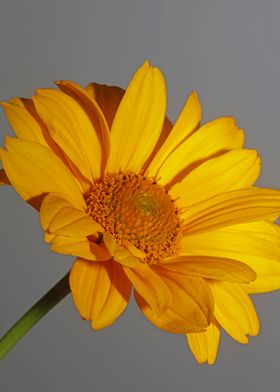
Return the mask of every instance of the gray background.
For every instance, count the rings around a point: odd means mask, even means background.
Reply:
[[[82,84],[92,81],[111,83],[125,86],[134,70],[147,58],[160,67],[165,74],[168,90],[168,112],[172,120],[176,117],[188,93],[193,89],[198,89],[203,104],[205,121],[223,115],[234,115],[247,132],[247,145],[260,151],[263,161],[262,175],[259,185],[279,187],[280,101],[280,0],[161,0],[46,1],[0,0],[0,96],[3,101],[14,96],[29,96],[36,87],[48,86],[56,79],[71,79]],[[10,354],[0,365],[0,392],[35,391],[181,391],[202,391],[205,387],[209,391],[277,391],[280,367],[279,361],[280,341],[280,296],[278,292],[254,298],[262,325],[260,336],[252,339],[248,346],[242,346],[223,334],[217,361],[214,367],[200,366],[194,361],[182,337],[165,333],[156,329],[145,320],[132,300],[127,310],[114,326],[99,332],[92,332],[89,326],[79,318],[69,297],[49,314]],[[9,188],[1,188],[1,217],[0,330],[1,334],[37,299],[70,268],[73,259],[51,253],[44,243],[37,214]],[[11,132],[2,112],[0,119],[1,143],[6,132]]]

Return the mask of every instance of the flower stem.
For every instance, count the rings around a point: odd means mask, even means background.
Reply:
[[[68,295],[70,291],[69,282],[69,272],[53,287],[36,303],[14,324],[0,340],[0,361],[7,354],[28,331],[56,305]]]

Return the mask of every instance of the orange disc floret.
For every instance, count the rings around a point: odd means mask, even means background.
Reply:
[[[102,179],[96,181],[86,201],[88,208],[88,212],[92,217],[96,221],[107,231],[113,235],[118,243],[123,245],[127,240],[140,250],[146,253],[147,257],[143,260],[148,263],[156,263],[160,260],[176,253],[178,246],[178,241],[181,236],[181,223],[179,211],[174,202],[170,197],[166,189],[160,185],[153,179],[148,178],[140,174],[136,174],[131,172],[122,172],[115,174],[108,174]]]

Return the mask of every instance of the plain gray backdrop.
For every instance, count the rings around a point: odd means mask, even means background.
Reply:
[[[233,115],[246,131],[246,146],[259,149],[263,162],[262,175],[258,185],[280,188],[280,159],[279,155],[280,135],[280,0],[120,0],[64,0],[33,1],[19,0],[0,0],[0,99],[6,100],[14,96],[30,96],[35,88],[49,86],[57,79],[70,79],[84,85],[92,81],[125,86],[136,69],[146,58],[161,68],[166,78],[168,94],[168,114],[174,121],[191,89],[197,89],[202,101],[205,121],[224,115]],[[280,293],[276,292],[253,298],[261,319],[261,333],[246,346],[240,345],[223,333],[217,363],[212,367],[197,365],[182,337],[166,333],[156,329],[140,314],[133,300],[124,314],[112,327],[95,333],[77,314],[70,297],[63,301],[24,338],[0,365],[0,392],[37,391],[131,391],[135,392],[150,391],[219,391],[277,391],[279,379],[280,323]],[[52,253],[44,243],[38,217],[35,211],[21,200],[10,187],[0,188],[0,260],[0,330],[1,334],[36,300],[56,282],[71,266],[73,259]],[[2,111],[0,115],[1,145],[5,134],[11,131]]]

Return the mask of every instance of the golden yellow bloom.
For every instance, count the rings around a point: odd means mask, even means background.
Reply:
[[[83,319],[90,320],[94,329],[101,329],[113,323],[126,307],[133,287],[137,303],[144,314],[154,325],[168,332],[186,335],[190,347],[198,362],[212,364],[216,357],[221,326],[239,343],[248,343],[248,335],[256,335],[259,330],[258,318],[248,294],[280,289],[280,246],[279,227],[272,222],[280,215],[280,191],[253,187],[260,170],[260,160],[256,151],[243,148],[244,134],[232,118],[224,117],[200,126],[201,108],[197,94],[192,92],[174,125],[165,117],[166,105],[165,83],[160,71],[145,62],[135,74],[126,90],[92,83],[85,89],[70,81],[57,82],[58,89],[39,89],[31,100],[16,98],[2,104],[17,138],[6,137],[5,148],[0,150],[0,155],[3,166],[0,179],[1,184],[11,183],[22,198],[38,210],[46,240],[55,252],[77,256],[70,275],[70,285],[74,302]]]

